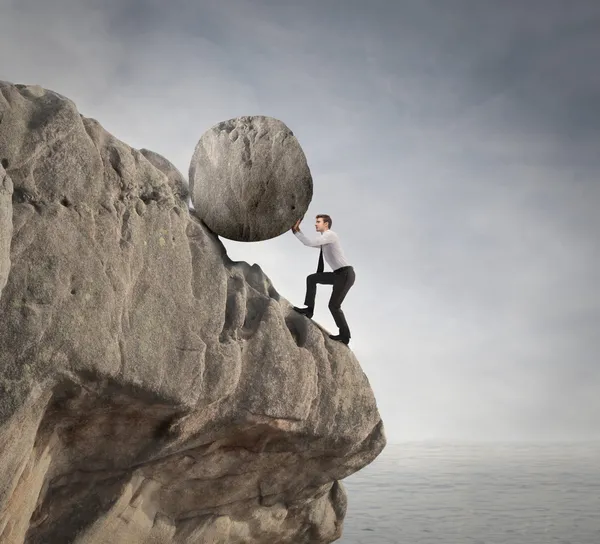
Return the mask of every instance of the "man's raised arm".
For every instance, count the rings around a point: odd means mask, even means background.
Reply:
[[[321,246],[335,241],[335,234],[329,231],[327,231],[317,237],[316,239],[312,240],[307,237],[299,230],[294,231],[294,235],[305,245],[311,247],[321,247]]]

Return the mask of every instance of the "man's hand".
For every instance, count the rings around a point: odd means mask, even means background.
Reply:
[[[300,230],[300,223],[301,223],[303,218],[300,218],[291,229],[294,234]]]

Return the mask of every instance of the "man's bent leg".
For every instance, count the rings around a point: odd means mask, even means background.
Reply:
[[[323,272],[321,273],[315,273],[307,276],[306,283],[306,295],[304,305],[311,309],[314,309],[315,303],[317,284],[334,284],[336,278],[334,272]]]
[[[349,340],[351,336],[349,328],[343,312],[341,308],[341,305],[349,290],[355,282],[355,273],[353,269],[349,268],[335,275],[335,280],[331,297],[329,303],[329,308],[336,324],[339,329],[339,334],[342,339]]]

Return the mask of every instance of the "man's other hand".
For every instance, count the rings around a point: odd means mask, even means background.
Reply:
[[[300,223],[302,222],[302,218],[298,220],[292,228],[291,230],[295,233],[299,231],[300,229]]]

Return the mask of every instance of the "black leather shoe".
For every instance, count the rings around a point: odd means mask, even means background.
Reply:
[[[293,307],[294,310],[299,313],[309,318],[309,319],[312,318],[314,310],[311,308],[303,308]]]
[[[349,344],[350,339],[346,337],[344,337],[340,335],[329,335],[330,338],[334,340],[339,341],[347,345]]]

